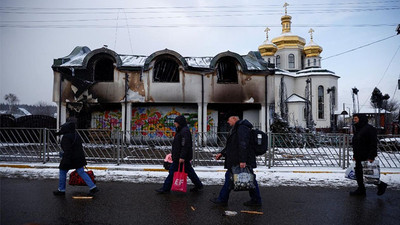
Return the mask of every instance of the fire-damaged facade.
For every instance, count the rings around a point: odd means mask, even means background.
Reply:
[[[88,47],[76,47],[68,56],[54,60],[53,68],[54,74],[54,85],[53,100],[59,105],[59,124],[65,121],[68,116],[75,116],[78,120],[79,128],[92,128],[115,129],[130,131],[140,130],[144,132],[150,130],[164,131],[173,130],[173,121],[175,116],[183,114],[187,117],[191,128],[199,132],[209,131],[214,128],[218,131],[227,131],[227,115],[234,114],[245,117],[264,130],[266,129],[266,97],[270,95],[266,87],[268,77],[274,73],[258,52],[249,52],[245,57],[232,52],[224,52],[212,57],[182,57],[179,53],[167,49],[156,52],[149,56],[121,55],[107,48],[102,48],[91,51]]]
[[[267,132],[276,115],[289,122],[289,126],[297,126],[321,129],[332,127],[333,113],[337,108],[337,85],[339,77],[332,72],[321,68],[321,56],[322,48],[313,42],[312,31],[310,28],[311,40],[306,46],[304,38],[291,34],[291,16],[285,15],[281,17],[282,25],[282,35],[269,41],[267,28],[267,39],[259,46],[258,51],[250,51],[245,56],[229,51],[220,53],[212,57],[185,57],[174,51],[167,49],[158,51],[148,56],[119,54],[105,47],[93,50],[86,47],[76,47],[68,56],[56,59],[53,65],[54,77],[53,100],[58,106],[58,125],[66,121],[66,117],[75,116],[78,120],[78,127],[84,129],[116,129],[124,131],[138,131],[145,135],[170,136],[170,131],[174,131],[173,120],[178,115],[185,115],[192,131],[202,132],[213,131],[223,132],[228,131],[227,116],[234,114],[247,119],[257,127]]]

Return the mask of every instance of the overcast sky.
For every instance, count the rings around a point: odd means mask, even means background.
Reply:
[[[299,0],[284,1],[276,0],[257,0],[249,1],[227,0],[212,1],[178,0],[163,1],[157,0],[129,0],[124,1],[74,0],[65,1],[45,0],[0,0],[0,103],[4,103],[4,96],[9,93],[16,94],[22,104],[36,104],[41,101],[52,105],[53,72],[51,68],[54,59],[66,56],[77,46],[86,46],[93,50],[106,45],[119,54],[149,55],[157,51],[167,48],[175,51],[184,56],[213,56],[228,50],[243,55],[258,49],[265,39],[265,28],[270,27],[269,39],[279,36],[281,32],[280,18],[284,13],[283,3],[288,2],[288,14],[292,16],[292,33],[305,38],[307,43],[310,41],[309,28],[313,29],[314,42],[323,47],[322,58],[322,67],[335,72],[339,77],[339,105],[341,110],[344,104],[352,109],[351,88],[356,87],[360,90],[359,95],[360,105],[369,105],[369,98],[375,86],[383,92],[400,101],[400,94],[397,90],[397,82],[400,76],[400,35],[396,35],[396,28],[400,21],[400,0],[364,0],[356,1],[338,0],[334,1],[324,0],[315,1]]]

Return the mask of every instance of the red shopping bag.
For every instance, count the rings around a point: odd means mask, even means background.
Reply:
[[[85,186],[87,185],[84,180],[80,177],[76,170],[72,171],[69,178],[69,185],[78,186]],[[85,171],[89,176],[93,182],[94,183],[96,183],[94,174],[92,170],[87,170],[89,171]]]
[[[184,165],[183,163],[182,171],[180,171],[180,167],[181,163],[179,163],[178,170],[179,171],[174,172],[173,181],[172,185],[171,190],[172,191],[186,192],[187,190],[187,173],[185,173]]]

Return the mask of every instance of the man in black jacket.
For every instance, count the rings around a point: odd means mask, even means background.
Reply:
[[[209,199],[214,203],[220,205],[226,206],[228,202],[230,191],[232,167],[239,165],[241,168],[250,167],[251,172],[253,173],[253,168],[256,168],[256,157],[254,151],[249,149],[250,131],[253,126],[249,121],[245,120],[241,120],[236,116],[230,116],[228,120],[228,124],[232,127],[228,136],[226,146],[221,152],[216,155],[216,159],[219,160],[223,156],[225,157],[225,161],[224,168],[227,169],[225,176],[225,182],[219,194],[218,198]],[[262,204],[261,198],[257,181],[254,178],[255,189],[251,189],[249,192],[251,200],[244,203],[245,206],[261,206]]]
[[[377,155],[377,133],[375,128],[368,123],[368,118],[363,114],[353,114],[354,130],[354,134],[352,139],[353,149],[353,159],[356,163],[355,167],[355,171],[358,187],[355,191],[350,192],[350,196],[366,196],[366,188],[365,190],[363,171],[361,161],[368,161],[372,163],[375,159]],[[384,194],[387,184],[379,180],[378,186],[378,190],[377,194],[380,195]]]
[[[165,180],[162,188],[156,190],[156,192],[161,193],[166,193],[170,191],[172,184],[173,179],[173,175],[178,169],[179,164],[184,164],[185,170],[195,187],[189,190],[192,192],[197,192],[203,189],[203,185],[192,167],[190,162],[193,158],[192,143],[192,136],[188,127],[187,122],[184,116],[180,115],[175,118],[174,124],[176,128],[176,133],[172,145],[172,159],[173,161],[169,169],[169,174]]]

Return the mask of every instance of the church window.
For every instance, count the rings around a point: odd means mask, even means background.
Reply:
[[[280,66],[280,55],[277,55],[276,58],[276,67],[279,68],[280,68],[281,64]]]
[[[295,68],[295,59],[294,54],[289,54],[288,59],[289,64],[289,68]]]
[[[323,86],[319,86],[318,89],[318,119],[324,119],[324,90]]]
[[[177,62],[171,58],[167,57],[164,57],[156,61],[154,68],[153,81],[156,82],[169,82],[174,83],[179,82],[179,66]]]
[[[310,59],[309,58],[307,63],[309,68],[310,64]]]
[[[217,71],[218,83],[238,83],[238,78],[236,66],[236,61],[233,59],[235,58],[227,57],[220,59],[217,65]]]
[[[316,62],[317,64],[316,59],[313,60],[314,66],[316,66]]]

